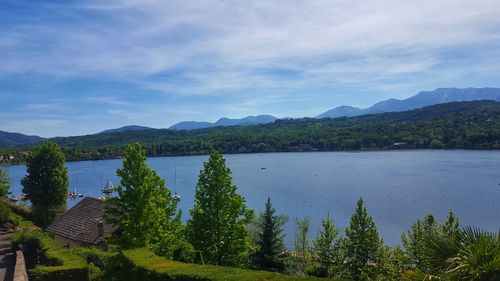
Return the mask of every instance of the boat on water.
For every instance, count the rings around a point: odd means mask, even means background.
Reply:
[[[113,192],[114,190],[114,186],[111,180],[109,179],[108,179],[106,184],[102,190],[103,193],[107,193],[108,194]]]
[[[172,198],[177,201],[180,201],[181,197],[177,192],[176,185],[176,166],[174,166],[174,195],[172,195]]]

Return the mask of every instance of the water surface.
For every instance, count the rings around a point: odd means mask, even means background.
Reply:
[[[316,236],[320,228],[321,220],[330,211],[336,225],[344,229],[348,224],[359,197],[363,197],[369,212],[374,218],[380,233],[386,243],[399,244],[401,233],[409,229],[414,221],[432,211],[441,222],[446,216],[448,211],[452,208],[464,224],[478,226],[490,231],[498,231],[500,224],[500,151],[428,150],[409,150],[408,151],[280,153],[226,155],[227,163],[233,173],[233,181],[238,187],[239,192],[246,198],[248,206],[258,211],[262,210],[267,197],[271,197],[272,202],[278,213],[288,214],[290,220],[286,227],[287,242],[290,246],[295,232],[295,218],[307,216],[311,218],[311,236]],[[189,215],[188,210],[193,206],[195,185],[203,162],[207,160],[207,156],[149,158],[147,162],[166,182],[173,191],[175,184],[178,193],[182,196],[179,206],[183,211],[185,220]],[[88,196],[101,197],[101,189],[108,177],[117,185],[120,179],[114,173],[122,164],[122,160],[70,162],[66,164],[69,171],[71,191],[78,186],[78,192]],[[21,193],[20,179],[25,175],[25,165],[8,167],[14,181],[13,194]],[[68,199],[68,205],[72,206],[81,199]]]

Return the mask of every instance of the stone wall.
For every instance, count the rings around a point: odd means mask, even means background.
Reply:
[[[13,280],[16,281],[28,281],[28,277],[26,268],[24,256],[22,251],[18,250],[17,252],[16,250],[16,262],[15,267]]]

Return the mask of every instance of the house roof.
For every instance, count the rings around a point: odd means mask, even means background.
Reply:
[[[104,234],[99,237],[98,230],[98,223],[103,220],[104,209],[107,204],[101,200],[89,197],[85,197],[78,203],[70,209],[64,214],[53,222],[47,229],[51,233],[79,242],[96,245],[100,243],[105,237],[110,235],[117,230],[118,227],[104,223]]]

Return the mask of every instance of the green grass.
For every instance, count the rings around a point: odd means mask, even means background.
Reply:
[[[138,278],[137,280],[193,280],[224,281],[234,280],[243,281],[294,281],[317,280],[328,280],[319,278],[294,276],[264,271],[250,270],[228,267],[208,265],[189,264],[168,260],[158,256],[146,249],[135,249],[131,250],[127,250],[122,253],[126,262],[134,267]]]

